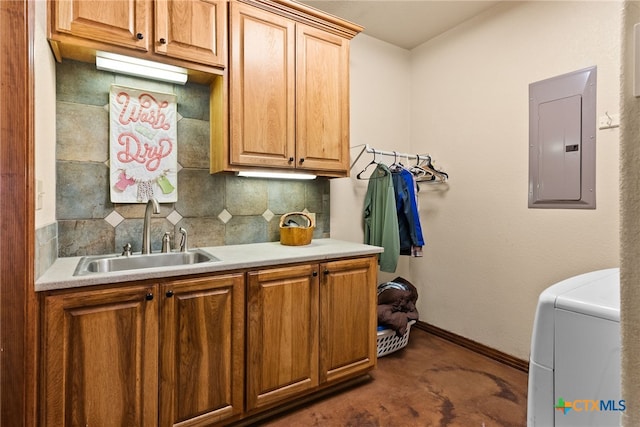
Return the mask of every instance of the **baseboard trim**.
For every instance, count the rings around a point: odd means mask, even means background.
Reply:
[[[484,356],[524,372],[528,374],[529,368],[529,362],[518,358],[485,345],[422,321],[418,320],[413,327],[423,330],[431,334],[466,348]]]

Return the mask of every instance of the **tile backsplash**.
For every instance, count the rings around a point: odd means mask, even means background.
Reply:
[[[279,240],[279,218],[282,213],[305,210],[316,213],[315,238],[329,237],[329,181],[325,178],[307,181],[264,180],[209,173],[209,87],[196,84],[175,85],[134,78],[96,70],[93,64],[66,60],[56,65],[57,87],[56,211],[58,256],[63,257],[119,252],[124,244],[130,243],[134,251],[141,251],[144,204],[111,203],[110,198],[109,165],[109,91],[112,84],[176,94],[178,116],[178,202],[161,204],[161,213],[153,216],[151,224],[152,251],[161,250],[161,238],[165,231],[170,231],[174,237],[181,226],[189,232],[189,247],[226,245]]]

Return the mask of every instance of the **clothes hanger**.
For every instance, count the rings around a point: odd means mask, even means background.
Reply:
[[[420,179],[422,181],[434,181],[443,182],[448,179],[448,174],[435,168],[432,164],[431,158],[429,155],[419,166],[424,169],[432,175],[430,178]]]
[[[389,168],[391,171],[392,172],[397,172],[401,171],[404,167],[402,164],[397,161],[397,152],[395,151],[393,151],[394,157],[394,161],[389,167]]]
[[[376,152],[377,151],[373,150],[373,157],[372,161],[365,166],[364,169],[357,174],[356,179],[362,180],[375,179],[381,178],[387,175],[387,174],[386,170],[382,176],[378,176],[373,178],[370,176],[367,178],[363,178],[361,175],[372,165],[377,165],[376,158]]]
[[[417,179],[423,177],[427,175],[431,175],[431,173],[426,170],[419,165],[420,159],[420,155],[416,154],[416,164],[409,169],[409,173],[410,171],[416,178]]]

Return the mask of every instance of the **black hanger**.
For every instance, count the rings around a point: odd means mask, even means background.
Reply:
[[[389,167],[389,169],[393,172],[397,172],[401,171],[404,167],[402,164],[397,161],[397,154],[394,150],[393,152],[394,156],[394,161]]]
[[[431,177],[424,177],[426,178],[421,180],[425,181],[438,181],[442,182],[448,179],[448,174],[435,168],[432,164],[430,156],[426,156],[428,157],[420,164],[420,167],[425,168],[426,171],[432,175]]]
[[[366,165],[364,169],[357,174],[356,178],[360,180],[376,179],[381,178],[387,175],[387,173],[388,172],[384,171],[384,175],[372,178],[371,179],[371,175],[369,178],[362,178],[361,175],[367,170],[369,166],[378,164],[376,161],[376,151],[372,149],[373,153],[373,158],[371,162]]]
[[[420,161],[420,155],[416,154],[416,164],[409,169],[409,170],[416,178],[421,178],[427,175],[431,175],[431,172],[428,171],[423,168],[419,165]]]

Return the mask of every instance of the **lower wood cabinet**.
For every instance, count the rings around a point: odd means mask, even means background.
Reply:
[[[377,257],[334,261],[320,264],[320,378],[321,383],[332,383],[367,371],[375,367],[377,360]]]
[[[151,426],[157,424],[157,353],[158,337],[157,320],[158,310],[153,287],[133,285],[125,288],[75,292],[49,296],[44,298],[43,383],[43,424],[47,426],[124,425]]]
[[[273,268],[249,272],[247,276],[248,286],[247,368],[247,409],[251,410],[268,406],[296,394],[316,388],[319,382],[318,359],[318,322],[319,304],[318,272],[319,266],[315,264],[292,267]]]
[[[208,425],[242,412],[244,332],[244,275],[236,274],[158,284],[120,286],[106,289],[58,292],[45,295],[43,305],[43,327],[42,424],[46,426],[185,426]]]
[[[41,425],[48,427],[73,426],[100,426],[187,427],[221,425],[247,418],[366,372],[376,365],[376,297],[377,257],[366,257],[270,267],[258,270],[178,280],[136,283],[46,292],[42,294],[41,401]]]
[[[159,396],[160,426],[178,426],[182,427],[209,425],[243,413],[244,367],[244,279],[242,274],[196,279],[169,283],[161,286],[160,296],[163,300],[160,313],[160,392]]]
[[[376,365],[376,287],[377,265],[375,256],[290,267],[270,268],[247,273],[248,297],[247,352],[247,410],[250,411],[280,403],[294,395],[314,390],[341,380],[360,375]]]

